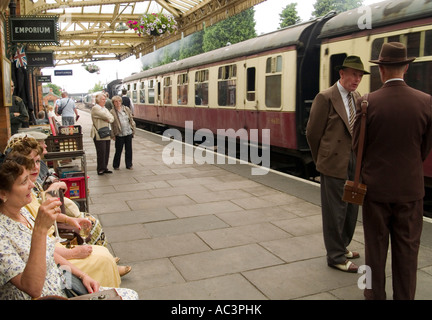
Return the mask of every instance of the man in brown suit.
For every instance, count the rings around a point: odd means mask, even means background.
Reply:
[[[356,90],[364,74],[369,74],[364,68],[360,58],[356,56],[348,56],[344,61],[343,65],[339,67],[340,80],[331,87],[319,93],[315,98],[313,102],[307,127],[306,135],[316,167],[320,173],[323,232],[325,245],[327,253],[327,264],[340,270],[348,272],[357,272],[358,266],[347,259],[359,258],[358,252],[352,252],[347,249],[353,237],[358,215],[358,206],[351,204],[342,201],[343,190],[346,179],[354,179],[355,159],[352,149],[352,138],[351,134],[352,126],[355,116],[355,100],[361,96]]]
[[[365,299],[385,299],[385,268],[390,236],[392,252],[393,299],[414,299],[416,287],[417,261],[423,217],[424,180],[422,163],[427,156],[432,146],[432,96],[409,87],[403,79],[409,65],[415,58],[407,58],[407,50],[403,44],[396,42],[384,43],[378,60],[369,61],[379,65],[381,79],[384,84],[379,90],[369,94],[368,99],[366,134],[361,178],[368,188],[363,207],[363,219],[365,243],[365,263],[371,268],[372,287],[364,291]],[[359,119],[354,126],[353,148],[357,150],[360,127]],[[360,107],[361,99],[357,103],[357,112]]]

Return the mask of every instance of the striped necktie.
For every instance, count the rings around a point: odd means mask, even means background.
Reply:
[[[349,123],[351,134],[353,130],[353,127],[355,119],[355,110],[353,104],[353,103],[352,92],[348,93],[348,97],[349,115]]]

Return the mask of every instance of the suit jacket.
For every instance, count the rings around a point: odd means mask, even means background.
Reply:
[[[368,188],[367,197],[374,201],[391,203],[396,202],[407,202],[419,200],[424,196],[423,162],[431,150],[432,144],[432,96],[409,87],[404,81],[391,81],[378,90],[369,94],[365,145],[362,166],[362,179]],[[361,99],[357,101],[357,116],[353,132],[353,148],[357,150],[360,127],[359,115]]]
[[[341,179],[347,179],[348,175],[348,169],[352,148],[352,137],[350,131],[347,113],[336,82],[333,86],[319,93],[315,98],[313,102],[306,130],[306,135],[317,170],[321,173],[325,175]],[[354,92],[354,101],[361,96],[358,92]]]

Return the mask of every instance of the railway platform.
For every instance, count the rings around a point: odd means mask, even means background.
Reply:
[[[91,119],[88,111],[81,110],[78,124],[82,125],[89,178],[89,190],[90,212],[99,218],[107,236],[111,253],[121,258],[120,264],[133,266],[132,272],[122,278],[121,286],[136,290],[141,300],[363,300],[363,294],[358,285],[361,274],[349,274],[327,267],[322,233],[319,188],[317,184],[272,171],[266,175],[252,176],[249,164],[165,164],[162,160],[162,153],[169,142],[162,141],[161,137],[139,130],[133,141],[134,170],[126,170],[123,159],[119,171],[113,171],[112,166],[114,147],[112,143],[109,167],[113,174],[96,175],[96,155],[93,142],[90,138]],[[432,300],[432,224],[425,220],[419,259],[417,300]],[[364,248],[361,215],[350,249],[360,252],[361,257],[354,262],[359,265],[364,264]],[[391,271],[388,264],[387,296],[391,299]]]

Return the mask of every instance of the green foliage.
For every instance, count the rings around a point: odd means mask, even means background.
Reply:
[[[314,6],[313,16],[318,17],[323,16],[334,9],[337,12],[342,12],[360,7],[363,3],[363,0],[317,0]]]
[[[279,14],[280,18],[280,28],[284,28],[298,23],[302,20],[301,19],[298,14],[296,6],[297,6],[297,3],[291,3],[286,6],[283,10],[281,14]]]
[[[100,80],[99,82],[95,84],[93,88],[89,90],[89,94],[90,93],[101,91],[104,89],[104,85],[103,85]]]
[[[203,44],[204,30],[203,30],[196,32],[181,40],[180,49],[180,54],[179,59],[184,59],[188,57],[197,55],[203,53]]]
[[[48,83],[42,87],[47,87],[52,89],[53,90],[53,94],[58,95],[56,96],[61,96],[61,87],[52,83]]]
[[[251,38],[256,37],[254,14],[255,11],[253,7],[242,12],[237,15],[225,20],[223,20],[213,26],[210,27],[205,30],[203,41],[203,50],[206,52],[226,46],[228,44],[234,44]]]

